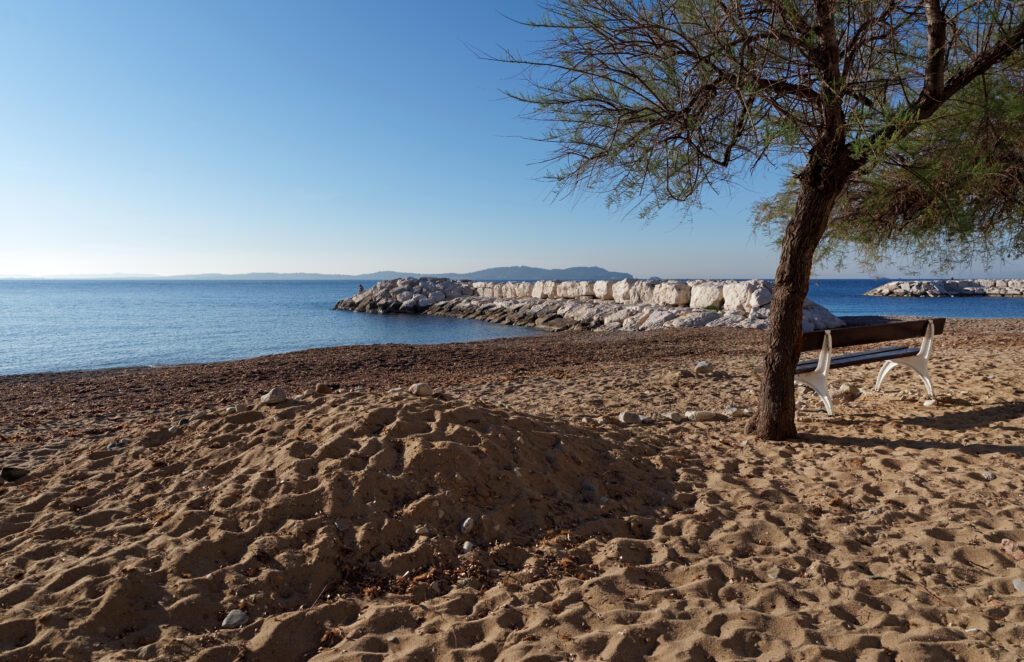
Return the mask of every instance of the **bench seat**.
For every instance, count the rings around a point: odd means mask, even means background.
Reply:
[[[810,388],[819,395],[829,416],[833,413],[832,402],[828,387],[828,374],[830,369],[879,362],[883,364],[875,381],[875,390],[879,389],[886,375],[897,365],[903,365],[913,370],[921,377],[929,398],[935,398],[928,367],[934,336],[942,333],[945,323],[944,317],[926,320],[904,321],[856,327],[848,327],[804,334],[801,339],[801,350],[806,351],[820,350],[818,360],[799,361],[796,366],[795,381]],[[833,356],[833,348],[852,347],[919,338],[923,338],[920,347],[893,346]]]
[[[834,368],[872,363],[916,355],[919,350],[915,347],[905,347],[888,347],[869,351],[845,354],[833,357],[830,362],[830,367]],[[818,358],[797,363],[796,374],[814,372],[818,364]]]

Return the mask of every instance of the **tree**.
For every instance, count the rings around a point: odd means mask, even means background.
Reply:
[[[650,216],[668,204],[699,205],[701,192],[762,164],[790,164],[796,169],[789,215],[783,227],[770,316],[762,386],[754,428],[760,438],[783,439],[796,435],[793,376],[799,355],[803,305],[816,252],[842,195],[857,175],[883,170],[887,157],[923,128],[944,105],[984,76],[1001,75],[1024,45],[1024,6],[1020,0],[921,0],[913,3],[888,0],[557,0],[544,5],[545,17],[529,24],[548,35],[542,47],[530,56],[505,53],[501,60],[526,65],[527,91],[511,93],[550,127],[544,139],[553,144],[554,181],[561,192],[603,190],[611,205],[638,204],[641,216]],[[940,149],[942,135],[932,137],[935,149]]]
[[[1024,76],[987,76],[975,81],[959,95],[947,102],[933,118],[889,151],[885,161],[872,170],[855,174],[836,206],[817,253],[818,261],[842,266],[852,255],[864,270],[900,260],[915,268],[934,267],[945,270],[979,261],[990,265],[994,260],[1024,258]],[[792,214],[799,183],[791,177],[781,191],[758,204],[754,223],[777,241]],[[1008,74],[1024,72],[1019,63]]]

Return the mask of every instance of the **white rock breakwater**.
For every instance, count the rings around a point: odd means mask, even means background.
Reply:
[[[866,292],[867,296],[940,297],[995,296],[1024,296],[1024,279],[980,279],[976,280],[956,279],[947,279],[943,280],[913,280],[891,281]]]
[[[465,318],[558,331],[569,329],[618,330],[628,331],[686,327],[727,326],[763,329],[767,327],[772,284],[761,280],[733,281],[687,281],[663,280],[488,282],[453,281],[441,278],[403,278],[378,282],[370,289],[337,303],[336,309],[363,312],[394,313],[418,313]],[[808,299],[803,312],[804,332],[843,326],[843,321]]]

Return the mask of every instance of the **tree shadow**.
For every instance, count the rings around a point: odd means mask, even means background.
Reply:
[[[802,443],[828,445],[846,447],[883,447],[893,450],[902,448],[952,450],[978,455],[990,453],[1006,453],[1024,457],[1024,445],[964,443],[918,440],[897,440],[878,437],[835,437],[822,434],[804,433],[798,438],[789,441],[796,443]]]
[[[962,411],[948,412],[935,416],[920,416],[904,419],[904,423],[928,428],[951,431],[965,431],[977,428],[986,427],[994,423],[1020,418],[1024,418],[1024,402],[1012,402],[981,408]],[[1024,428],[1001,428],[1005,430],[1017,429],[1024,432]]]

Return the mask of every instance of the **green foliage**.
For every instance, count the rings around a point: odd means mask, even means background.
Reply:
[[[918,129],[883,150],[884,158],[855,176],[834,209],[826,235],[817,252],[818,261],[840,266],[852,259],[868,271],[885,263],[907,261],[910,268],[934,267],[943,270],[978,261],[984,264],[1024,256],[1024,84],[1022,58],[1017,56],[994,74],[977,79]],[[798,190],[797,178],[791,177],[782,191],[760,203],[755,212],[755,225],[777,239],[792,215]]]

